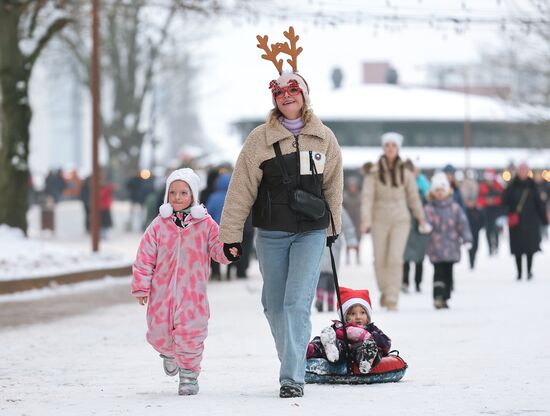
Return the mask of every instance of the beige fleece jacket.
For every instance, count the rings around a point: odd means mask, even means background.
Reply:
[[[385,185],[380,179],[378,163],[374,164],[368,163],[364,165],[363,170],[365,176],[362,191],[362,205],[361,220],[363,229],[367,226],[371,227],[374,221],[390,222],[409,221],[410,217],[409,209],[411,210],[415,218],[420,221],[424,221],[424,213],[417,186],[412,163],[409,161],[399,161],[396,170],[396,179],[397,187],[392,186],[390,173],[385,158],[381,158],[384,170]],[[401,165],[403,165],[403,181],[401,181]]]
[[[293,146],[294,136],[278,121],[273,127],[265,123],[252,130],[245,142],[237,160],[226,196],[221,219],[220,232],[220,239],[225,243],[241,242],[242,238],[244,223],[256,199],[262,177],[261,162],[276,157],[273,144],[278,141],[283,155],[297,151]],[[333,132],[320,121],[314,114],[311,119],[303,128],[299,136],[300,151],[312,151],[319,152],[325,155],[325,160],[323,172],[323,191],[335,222],[336,234],[340,233],[343,186],[343,172],[341,152],[338,142]],[[332,228],[329,224],[327,231],[328,235],[333,235]]]

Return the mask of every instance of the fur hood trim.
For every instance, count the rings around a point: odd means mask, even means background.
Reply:
[[[403,163],[404,167],[412,172],[414,172],[415,168],[414,163],[409,159],[404,160],[406,161],[400,162]]]
[[[364,175],[370,174],[375,172],[378,170],[378,166],[372,162],[366,162],[362,167],[362,171]]]
[[[376,163],[370,162],[366,162],[362,167],[362,171],[364,175],[370,174],[378,172],[378,164]],[[412,172],[414,172],[415,168],[414,163],[409,159],[404,160],[406,161],[399,160],[398,162],[398,166],[402,165],[408,170]]]

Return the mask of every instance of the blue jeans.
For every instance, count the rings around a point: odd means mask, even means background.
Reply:
[[[295,233],[259,229],[256,240],[256,248],[261,272],[263,279],[262,304],[274,338],[279,359],[281,363],[279,380],[281,385],[292,384],[304,385],[306,352],[311,333],[311,323],[310,319],[311,307],[320,272],[320,265],[326,241],[326,229]]]

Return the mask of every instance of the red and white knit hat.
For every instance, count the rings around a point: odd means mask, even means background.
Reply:
[[[344,318],[345,318],[347,312],[352,306],[357,305],[361,305],[366,311],[370,321],[372,321],[372,307],[369,292],[368,290],[355,290],[348,288],[340,287],[340,296],[342,304],[341,308]]]

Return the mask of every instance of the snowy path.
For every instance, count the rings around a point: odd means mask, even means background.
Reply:
[[[144,308],[132,303],[99,308],[93,312],[46,323],[0,331],[0,415],[148,415],[157,414],[214,415],[295,415],[358,414],[393,415],[550,415],[550,334],[547,328],[550,315],[550,246],[547,242],[545,251],[535,257],[535,280],[517,282],[512,258],[504,246],[499,257],[488,258],[483,246],[475,272],[467,271],[465,263],[456,266],[456,289],[448,311],[434,311],[430,298],[432,268],[426,260],[423,293],[402,295],[398,313],[385,312],[378,307],[371,265],[342,267],[341,285],[370,288],[372,294],[375,322],[391,337],[410,367],[400,383],[363,386],[307,386],[304,399],[278,399],[278,364],[272,339],[260,305],[261,282],[256,268],[248,281],[212,283],[209,290],[212,314],[200,381],[201,393],[194,397],[177,397],[177,380],[163,375],[160,360],[144,340],[145,327]],[[332,314],[313,312],[314,335],[330,321]],[[363,258],[370,259],[368,241]],[[61,298],[49,298],[52,303]]]
[[[0,331],[6,328],[32,324],[45,323],[69,316],[87,313],[91,313],[99,308],[124,303],[133,303],[133,298],[129,296],[128,287],[131,281],[131,276],[116,278],[106,278],[101,280],[87,281],[81,283],[21,292],[14,294],[0,296],[0,306],[2,310],[0,317]]]

